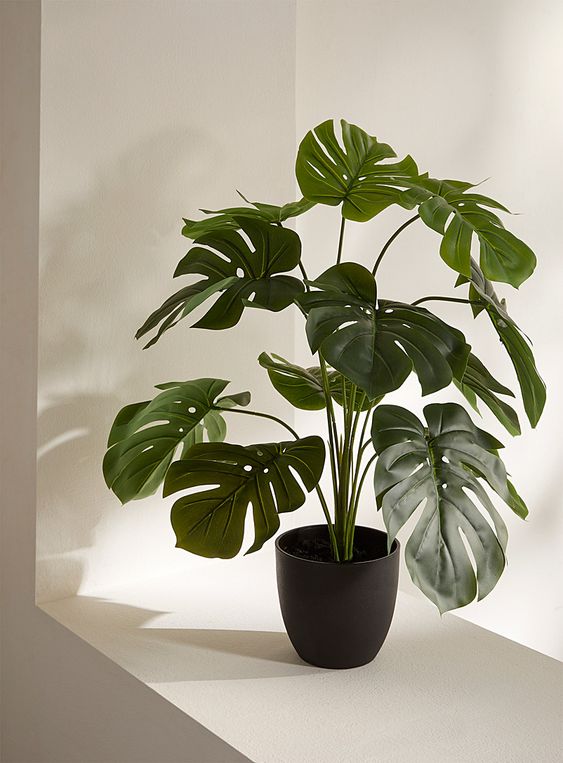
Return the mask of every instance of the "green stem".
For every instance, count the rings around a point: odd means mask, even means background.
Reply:
[[[252,416],[268,419],[276,422],[290,432],[295,439],[299,439],[299,436],[296,431],[282,420],[275,416],[259,412],[239,409],[228,409],[215,406],[214,405],[213,410],[221,411],[223,413],[237,413]]]
[[[388,240],[381,251],[378,257],[372,270],[373,275],[375,276],[382,259],[390,246],[393,242],[403,230],[413,223],[419,219],[420,215],[418,214],[411,218],[398,228],[392,236]]]
[[[342,216],[339,237],[338,250],[336,264],[340,264],[342,252],[344,235],[345,223],[345,218]]]
[[[319,359],[325,404],[329,441],[329,453],[333,491],[335,518],[335,524],[338,504],[338,480],[337,457],[337,442],[335,438],[335,433],[336,425],[334,419],[334,411],[332,405],[332,398],[330,394],[330,389],[328,375],[325,362],[319,352]]]
[[[428,301],[440,301],[457,303],[468,304],[483,304],[477,300],[472,300],[461,298],[457,298],[441,296],[432,295],[418,299],[411,303],[411,304],[415,306]]]
[[[356,497],[358,494],[358,483],[360,475],[360,469],[365,450],[371,442],[371,438],[364,442],[365,431],[368,423],[373,405],[370,405],[363,422],[359,443],[358,451],[356,459],[356,464],[353,477],[350,501],[351,510],[348,519],[346,531],[346,543],[347,553],[351,559],[353,555],[353,543],[355,524],[355,516],[354,507],[356,504]]]
[[[353,557],[353,549],[355,528],[357,513],[364,482],[369,471],[370,467],[377,457],[377,454],[374,454],[367,463],[363,471],[353,498],[348,526],[347,541],[347,554],[350,559]]]
[[[308,279],[308,277],[304,267],[301,261],[299,261],[298,266],[302,276],[304,283],[306,292],[310,290],[309,284],[307,283]]]

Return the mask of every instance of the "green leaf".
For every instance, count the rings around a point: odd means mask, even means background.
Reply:
[[[198,221],[184,219],[183,235],[192,239],[197,239],[206,234],[226,229],[237,230],[240,226],[239,219],[244,218],[261,220],[268,223],[280,223],[292,217],[299,216],[312,208],[315,204],[303,198],[297,201],[288,203],[282,206],[278,206],[256,202],[249,202],[243,196],[242,198],[253,207],[236,207],[213,211],[209,210],[200,210],[205,214],[214,216]]]
[[[419,378],[423,395],[436,391],[450,384],[454,376],[460,378],[465,368],[469,348],[462,333],[448,325],[424,308],[375,298],[376,288],[373,275],[362,266],[354,263],[343,263],[328,270],[313,283],[320,290],[299,295],[297,302],[307,316],[306,332],[312,353],[320,351],[330,365],[363,390],[371,400],[399,388],[413,370]]]
[[[271,357],[263,351],[258,359],[261,366],[266,369],[273,387],[289,402],[295,407],[304,410],[320,410],[326,407],[321,376],[320,367],[303,368],[290,362],[275,354]]]
[[[324,444],[320,437],[313,436],[291,442],[261,444],[244,447],[225,443],[197,445],[191,450],[187,459],[175,463],[169,468],[164,487],[164,496],[194,488],[200,489],[178,499],[172,507],[171,521],[177,538],[176,546],[204,557],[231,558],[239,552],[243,540],[244,526],[248,505],[252,505],[255,534],[254,542],[247,553],[257,551],[279,528],[279,513],[292,511],[304,504],[305,494],[294,473],[298,475],[307,491],[313,490],[319,482],[323,468],[325,455]]]
[[[321,370],[319,366],[306,368],[298,366],[275,354],[271,357],[265,353],[261,353],[258,359],[261,366],[266,369],[273,387],[289,402],[295,407],[304,410],[320,410],[326,407]],[[351,392],[351,383],[335,370],[329,369],[328,374],[331,397],[341,406],[343,400],[342,385],[345,385],[347,400]],[[373,404],[369,399],[360,395],[356,397],[354,410],[366,410]]]
[[[521,429],[516,411],[507,403],[499,398],[498,394],[514,397],[513,392],[498,382],[490,373],[476,356],[470,353],[464,375],[460,381],[453,379],[455,383],[473,408],[479,413],[476,399],[477,395],[489,408],[509,433],[515,436],[521,434]]]
[[[471,249],[474,236],[478,240],[480,248],[480,267],[487,279],[508,283],[517,288],[533,273],[536,263],[536,257],[530,248],[505,228],[501,220],[490,208],[508,211],[503,205],[483,195],[465,191],[473,187],[469,184],[448,180],[444,181],[421,177],[413,183],[417,189],[405,192],[405,200],[419,202],[419,214],[425,224],[443,236],[440,252],[442,259],[457,272],[467,277],[471,276]]]
[[[303,290],[303,283],[295,277],[280,274],[294,269],[300,263],[301,245],[298,235],[293,231],[257,220],[236,217],[237,224],[250,241],[250,246],[238,230],[223,229],[201,236],[176,268],[175,275],[201,274],[204,279],[179,291],[171,297],[147,319],[135,336],[139,338],[160,324],[160,328],[147,347],[156,342],[165,331],[175,325],[216,292],[223,292],[203,317],[194,326],[198,328],[217,329],[229,328],[237,324],[245,307],[257,307],[273,311],[279,311],[288,307]]]
[[[471,279],[458,279],[457,285],[470,282],[469,297],[472,301],[481,303],[473,306],[475,315],[485,309],[499,337],[509,356],[515,370],[522,396],[525,411],[532,427],[536,426],[542,414],[546,400],[546,387],[538,371],[529,341],[507,313],[505,301],[498,298],[492,285],[474,261],[471,261]]]
[[[337,137],[333,120],[327,120],[308,132],[300,144],[296,164],[296,175],[303,196],[313,202],[335,206],[342,203],[342,217],[357,221],[367,221],[393,203],[412,208],[405,201],[401,190],[410,187],[404,180],[417,177],[418,169],[413,159],[409,155],[397,163],[381,163],[386,159],[397,157],[394,151],[388,144],[381,143],[358,127],[341,119],[341,140]]]
[[[481,600],[494,588],[504,569],[507,538],[506,526],[480,481],[484,480],[518,516],[526,516],[526,506],[507,478],[506,470],[496,451],[501,445],[495,438],[475,426],[464,409],[453,403],[427,405],[424,410],[427,427],[412,413],[397,406],[383,405],[374,410],[372,438],[378,457],[374,478],[377,505],[381,508],[391,544],[399,531],[424,502],[423,508],[405,549],[405,558],[412,580],[442,612],[466,605],[476,597]],[[491,523],[482,514],[479,505],[486,511]],[[471,554],[466,549],[463,539],[467,541]]]
[[[211,409],[217,404],[216,399],[230,382],[219,379],[204,378],[185,382],[171,382],[157,386],[163,391],[152,400],[126,406],[117,415],[109,435],[108,448],[103,461],[103,471],[106,483],[123,503],[153,495],[162,483],[177,450],[181,445],[183,458],[193,445],[202,441],[205,431],[210,440],[221,440],[225,438],[226,427],[220,413]],[[242,393],[244,401],[249,399],[249,393]],[[230,399],[235,399],[241,396],[233,395]]]

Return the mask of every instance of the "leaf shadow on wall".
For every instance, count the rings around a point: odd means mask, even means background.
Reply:
[[[166,506],[155,511],[155,499],[136,503],[124,511],[105,485],[100,468],[110,427],[117,410],[128,402],[147,399],[154,384],[164,381],[170,365],[171,379],[179,373],[169,346],[144,353],[132,337],[146,315],[170,293],[174,265],[187,248],[179,233],[182,215],[193,213],[192,187],[213,200],[213,176],[225,158],[213,141],[191,130],[175,128],[144,140],[101,168],[89,185],[77,171],[74,179],[89,190],[49,217],[43,210],[41,222],[40,289],[37,551],[36,600],[45,601],[75,594],[86,579],[96,585],[117,581],[132,569],[156,565],[165,543],[153,550],[148,540],[154,533],[172,549]],[[190,338],[189,351],[198,358],[206,353],[206,340],[202,333]],[[49,202],[49,187],[45,181],[42,195]]]

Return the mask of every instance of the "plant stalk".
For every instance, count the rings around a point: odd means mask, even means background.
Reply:
[[[385,244],[378,257],[372,270],[373,275],[375,275],[384,256],[390,246],[393,242],[403,230],[416,221],[421,217],[418,214],[411,218],[398,228],[388,240]]]

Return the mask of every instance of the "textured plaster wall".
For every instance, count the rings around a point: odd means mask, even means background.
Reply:
[[[523,214],[511,218],[507,225],[535,249],[540,265],[519,293],[509,287],[499,287],[515,319],[533,339],[536,359],[548,385],[548,401],[542,421],[534,432],[525,426],[523,436],[513,441],[490,414],[483,421],[507,446],[504,459],[531,511],[526,523],[504,511],[510,534],[508,567],[494,592],[484,601],[460,611],[461,616],[550,655],[563,657],[561,562],[563,551],[563,520],[560,469],[562,450],[563,396],[560,383],[563,305],[559,294],[563,275],[559,229],[560,206],[559,175],[554,168],[563,151],[563,51],[560,40],[563,23],[563,6],[556,0],[544,0],[531,4],[515,0],[444,2],[440,0],[359,1],[303,0],[297,4],[297,131],[299,140],[309,128],[330,117],[345,117],[393,146],[400,156],[411,152],[421,168],[436,177],[451,177],[478,182],[490,177],[483,191]],[[450,294],[455,277],[438,256],[438,235],[421,224],[410,227],[393,245],[380,269],[380,295],[409,300],[428,294]],[[319,273],[334,261],[338,236],[338,213],[327,207],[313,212],[298,224],[312,276]],[[474,323],[463,306],[437,306],[438,313],[462,328],[495,375],[517,389],[512,369],[484,317]],[[365,264],[372,264],[386,238],[411,214],[389,211],[367,224],[348,224],[345,254]],[[412,378],[402,392],[389,396],[389,400],[422,411],[418,383]],[[365,523],[380,522],[368,495],[361,510]],[[303,357],[307,357],[299,324],[296,338]],[[459,400],[454,390],[432,398]],[[302,426],[316,426],[308,415],[297,419]],[[405,570],[402,586],[416,592]]]
[[[189,331],[189,319],[164,336],[156,346],[144,352],[132,336],[148,314],[190,279],[172,280],[172,271],[190,245],[180,234],[181,218],[198,216],[198,209],[237,205],[236,188],[253,199],[281,204],[293,198],[295,6],[284,0],[126,0],[72,2],[49,0],[44,3],[42,37],[39,373],[39,416],[37,598],[41,601],[177,569],[179,577],[215,564],[174,549],[174,537],[168,520],[170,503],[156,497],[122,507],[102,481],[101,462],[112,418],[123,404],[151,398],[156,383],[207,376],[232,379],[232,391],[253,390],[253,408],[278,412],[282,407],[256,360],[261,350],[273,348],[285,356],[293,351],[293,317],[290,310],[281,315],[248,310],[237,328],[221,332]],[[279,427],[233,415],[230,437],[241,442],[279,437]]]

